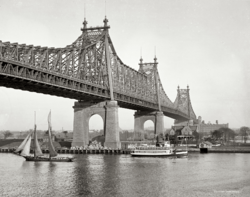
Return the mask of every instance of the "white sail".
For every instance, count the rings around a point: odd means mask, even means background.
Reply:
[[[48,118],[48,132],[49,146],[49,151],[50,157],[54,157],[57,156],[57,152],[56,152],[52,142],[51,135],[51,113],[50,111]]]
[[[18,152],[22,151],[24,147],[27,142],[28,139],[31,135],[33,131],[31,132],[30,132],[20,145],[14,152],[18,153]]]
[[[24,156],[28,156],[30,152],[31,139],[31,135],[30,135],[22,151],[20,155]]]
[[[41,148],[38,142],[37,137],[36,126],[35,124],[34,133],[34,156],[42,156],[43,154],[41,150]]]

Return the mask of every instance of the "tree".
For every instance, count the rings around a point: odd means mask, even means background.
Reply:
[[[3,134],[4,135],[4,139],[8,138],[9,137],[14,135],[9,131],[4,131]]]
[[[242,136],[242,140],[243,140],[245,144],[246,142],[248,133],[250,130],[250,128],[245,126],[244,126],[240,128],[240,135]]]
[[[220,140],[222,138],[223,134],[221,130],[214,130],[212,133],[212,138],[214,138],[216,140]]]
[[[68,131],[64,131],[61,133],[64,133],[65,135],[69,132]]]
[[[195,132],[194,130],[193,135],[195,138],[197,144],[198,144],[200,135],[196,130]]]
[[[224,127],[223,127],[218,130],[221,132],[225,142],[227,142],[231,139],[234,139],[235,135],[235,133],[232,129]]]
[[[168,140],[169,140],[169,134],[167,132],[165,135],[165,139]]]

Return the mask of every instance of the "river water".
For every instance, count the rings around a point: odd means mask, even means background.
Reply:
[[[168,196],[193,196],[201,197],[212,196],[250,196],[250,154],[207,154],[191,153],[188,158],[135,158],[128,155],[95,155],[91,154],[87,155],[72,155],[77,159],[73,162],[67,163],[27,162],[21,157],[12,154],[0,153],[0,196],[35,196],[51,196],[55,197],[68,196],[117,196],[121,197]]]

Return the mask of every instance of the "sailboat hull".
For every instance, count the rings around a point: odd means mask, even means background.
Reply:
[[[20,152],[14,152],[16,151],[12,152],[12,154],[14,154],[20,156]]]
[[[27,156],[23,156],[26,160],[27,161],[42,162],[72,162],[73,160],[72,158],[66,157],[49,158],[47,157],[39,157]]]

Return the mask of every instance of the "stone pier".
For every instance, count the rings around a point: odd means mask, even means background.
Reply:
[[[106,111],[105,130],[105,141],[104,146],[114,149],[119,148],[121,148],[121,144],[119,134],[119,130],[118,111],[118,106],[117,101],[109,101],[108,103],[107,101],[105,107]]]
[[[154,124],[155,129],[155,133],[156,135],[164,132],[164,116],[163,112],[154,112],[140,111],[136,111],[134,115],[134,120],[135,118],[134,124],[135,140],[144,140],[144,123],[149,120],[151,120]]]
[[[156,121],[155,126],[155,132],[157,135],[162,133],[163,135],[164,133],[164,116],[163,112],[159,112],[159,111],[155,113],[155,119],[156,119],[155,123]]]
[[[88,102],[78,101],[80,102],[75,102],[74,109],[74,116],[73,135],[73,139],[72,146],[84,146],[89,144],[89,120],[93,115],[97,114],[101,116],[103,120],[104,124],[104,128],[103,128],[105,136],[105,141],[104,145],[109,148],[116,149],[121,147],[121,145],[119,135],[118,109],[119,106],[118,106],[116,101],[107,101],[96,104],[95,104]]]

